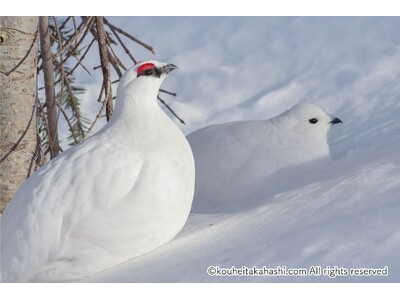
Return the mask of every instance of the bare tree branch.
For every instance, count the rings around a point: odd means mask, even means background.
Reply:
[[[47,138],[49,135],[49,129],[45,115],[46,115],[45,110],[44,112],[44,107],[43,107],[41,102],[38,99],[37,103],[37,107],[38,109],[37,113],[39,114],[43,124],[44,128],[45,132],[46,130]]]
[[[77,144],[78,143],[78,139],[76,138],[74,130],[72,125],[70,121],[69,120],[67,113],[59,102],[57,102],[57,105],[59,109],[62,113],[70,129],[70,131],[74,140],[75,144]]]
[[[61,64],[57,66],[58,69],[62,63],[63,64],[72,56],[73,56],[75,52],[79,46],[83,41],[91,28],[92,25],[95,19],[94,17],[89,17],[87,21],[87,25],[86,25],[81,28],[85,28],[85,29],[80,40],[76,44],[73,49],[69,51],[69,53],[64,60],[59,63]],[[66,46],[62,47],[65,48],[65,47]]]
[[[58,49],[62,48],[62,38],[61,31],[58,25],[58,23],[56,17],[53,17],[55,28],[57,33],[58,43]],[[61,80],[61,89],[60,94],[61,92],[60,99],[62,99],[63,98],[64,84],[63,80]],[[60,57],[60,61],[64,60],[63,59],[63,52],[61,51],[59,51],[57,52]],[[61,65],[60,70],[61,68],[61,72],[64,72],[64,65]],[[56,82],[55,84],[57,84]]]
[[[104,84],[104,79],[100,90],[100,91],[97,101],[97,102],[101,102],[102,97],[103,97],[105,85]]]
[[[113,110],[112,99],[111,81],[110,66],[108,54],[107,49],[107,42],[106,33],[104,27],[103,17],[96,17],[96,25],[98,37],[98,41],[100,57],[102,69],[103,76],[104,92],[105,96],[106,108],[107,121],[109,121],[112,115]]]
[[[166,102],[158,96],[157,95],[157,99],[164,105],[182,124],[186,125],[185,121],[178,116]]]
[[[71,18],[71,16],[70,16],[66,18],[62,24],[61,24],[59,28],[60,28],[60,31],[63,29]]]
[[[50,35],[50,31],[48,23],[48,17],[43,17],[42,15],[39,19],[40,45],[43,68],[45,87],[46,103],[46,107],[48,126],[48,134],[50,154],[51,158],[56,157],[59,153],[58,131],[56,99],[55,95],[54,78],[53,72],[54,68],[53,63],[53,55],[51,50]]]
[[[76,24],[76,20],[75,16],[72,16],[72,22],[74,27],[74,31],[75,33],[80,29],[76,29],[81,27],[80,26],[82,26],[82,24],[80,24],[78,28],[77,25]],[[75,47],[76,45],[76,38],[75,40]]]
[[[91,74],[89,70],[88,70],[82,62],[82,59],[81,59],[74,55],[74,58],[78,61],[78,65],[80,65],[90,76]]]
[[[153,47],[150,46],[136,38],[131,35],[123,30],[108,22],[108,20],[104,18],[105,19],[104,22],[111,28],[109,29],[113,29],[116,31],[122,34],[130,39],[135,42],[139,44],[154,54],[155,54]]]
[[[127,47],[119,36],[115,29],[109,25],[108,21],[107,24],[123,48],[128,56],[130,57],[134,64],[137,64],[137,62],[135,58],[132,55]]]
[[[125,38],[127,38],[142,46],[153,53],[153,48],[128,33],[122,29],[112,24],[103,17],[89,17],[81,16],[82,21],[77,23],[75,17],[69,17],[64,20],[60,26],[54,17],[55,29],[52,34],[53,41],[57,42],[58,46],[56,53],[53,58],[53,73],[58,74],[56,85],[61,83],[60,98],[60,102],[56,103],[56,108],[59,117],[62,114],[69,128],[74,143],[78,143],[80,139],[90,134],[98,121],[102,116],[106,116],[108,122],[111,118],[113,109],[113,103],[112,84],[119,82],[119,79],[126,68],[122,60],[120,59],[118,49],[113,44],[121,47],[132,62],[136,65],[137,61],[127,45]],[[85,118],[80,116],[79,103],[75,102],[75,88],[70,78],[77,68],[80,66],[90,74],[89,70],[82,64],[90,51],[95,41],[97,41],[100,57],[100,66],[93,69],[101,68],[103,77],[103,80],[97,101],[102,103],[100,110],[87,131],[84,122]],[[185,123],[172,109],[165,101],[158,96],[159,101],[183,124]],[[65,64],[69,63],[72,56],[78,61],[72,64],[73,68],[69,70],[65,68]],[[89,31],[93,38],[88,45],[82,48],[82,45],[87,38]],[[112,80],[111,65],[118,77],[116,80]],[[176,94],[165,90],[160,89],[160,93],[165,93],[169,95],[176,96]],[[51,128],[48,126],[49,120],[47,120],[46,129]],[[68,107],[66,106],[64,101],[68,101]],[[45,68],[43,61],[41,68]]]
[[[177,94],[163,89],[159,89],[159,92],[164,93],[171,95],[175,97]]]
[[[108,42],[107,45],[113,55],[113,57],[114,57],[117,64],[121,66],[124,70],[124,71],[127,70],[127,69],[120,60],[117,56],[112,47]],[[119,76],[123,76],[121,75],[123,74],[119,75]]]
[[[118,63],[109,49],[107,47],[107,53],[109,61],[117,73],[120,78],[122,75],[122,73],[118,66]],[[90,30],[90,31],[94,38],[98,41],[98,36],[97,32],[95,28],[91,27]],[[80,17],[84,20],[85,20],[88,18],[84,16]],[[98,67],[94,67],[94,69],[100,68],[100,66]]]
[[[78,60],[78,61],[72,69],[66,73],[66,75],[67,77],[73,74],[79,65],[80,66],[90,75],[92,74],[87,69],[82,63],[82,62],[86,56],[86,55],[89,51],[91,47],[94,43],[95,39],[92,39],[92,40],[85,51],[82,55]],[[62,81],[62,77],[55,82],[56,85]],[[43,87],[38,88],[38,90],[42,90],[46,87],[43,86]],[[57,65],[59,64],[58,62]]]
[[[87,71],[90,76],[92,74],[83,66],[82,62],[86,56],[86,55],[89,51],[95,40],[96,39],[92,39],[92,40],[89,44],[86,50],[85,51],[78,60],[77,64],[67,73],[67,76],[71,75],[76,69],[80,64],[86,71]]]
[[[41,105],[39,100],[38,93],[36,93],[35,98],[36,123],[36,150],[34,154],[35,159],[36,161],[36,165],[30,166],[29,171],[27,176],[31,175],[32,168],[33,166],[33,171],[35,171],[40,167],[45,164],[46,160],[47,161],[45,156],[44,155],[42,147],[42,139],[41,139],[39,130],[40,126],[40,120],[44,121],[43,120],[42,118],[46,119],[45,118],[43,114],[43,111],[40,111],[40,105]],[[43,129],[47,132],[48,132],[46,128]],[[38,84],[36,80],[36,87],[37,85]],[[43,126],[45,126],[45,123],[43,123]]]
[[[99,119],[100,119],[103,112],[106,106],[106,103],[108,103],[104,100],[101,108],[96,116],[95,120],[93,122],[88,130],[86,134],[86,136],[89,136],[94,127]]]
[[[62,105],[63,98],[64,92],[64,85],[66,85],[68,94],[70,99],[71,99],[70,103],[69,103],[73,113],[77,120],[77,124],[81,137],[84,138],[85,136],[85,132],[82,124],[80,112],[78,107],[75,101],[75,97],[71,87],[68,75],[65,73],[64,64],[62,64],[54,57],[56,64],[60,66],[60,79],[56,82],[61,82],[61,87],[59,100],[57,103],[59,110],[63,115],[70,129],[70,131],[75,143],[79,142],[76,136],[74,128],[69,119],[67,114]],[[59,43],[59,50],[62,46],[61,37],[61,32],[58,25],[56,18],[54,18],[56,32],[59,37],[58,41]],[[63,61],[63,51],[59,51],[57,52],[60,57],[60,61]],[[68,73],[71,74],[72,72]]]
[[[106,35],[110,45],[113,44],[113,45],[117,45],[116,41],[114,40],[110,34],[106,31]],[[103,18],[104,20],[104,17]]]
[[[73,36],[61,47],[60,47],[58,51],[55,55],[59,55],[60,52],[64,52],[67,48],[71,47],[73,42],[81,35],[82,31],[84,31],[90,23],[91,22],[93,17],[88,17],[85,23],[77,32],[75,27],[75,32]],[[78,48],[75,42],[74,49]],[[73,52],[72,50],[71,52]],[[74,18],[73,19],[74,21]]]

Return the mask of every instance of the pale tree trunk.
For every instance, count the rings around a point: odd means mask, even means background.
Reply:
[[[38,17],[6,17],[2,16],[0,20],[0,195],[1,199],[0,212],[2,212],[18,187],[36,168],[36,155],[37,143],[35,103],[37,87],[36,82],[38,49],[37,47],[38,41],[37,35]]]

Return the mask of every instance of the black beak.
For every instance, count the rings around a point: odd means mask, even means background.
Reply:
[[[330,123],[333,124],[343,123],[339,118],[335,117],[334,117]]]
[[[164,66],[159,68],[159,69],[161,72],[162,73],[168,74],[170,72],[178,68],[176,65],[172,64],[168,64]]]

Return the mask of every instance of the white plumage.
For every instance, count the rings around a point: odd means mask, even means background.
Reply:
[[[252,203],[251,197],[260,189],[265,188],[268,183],[273,185],[280,181],[270,176],[286,167],[298,165],[329,156],[329,147],[327,143],[327,134],[332,124],[341,122],[338,118],[332,117],[315,105],[306,103],[297,105],[273,119],[252,121],[242,121],[213,125],[198,130],[188,135],[188,140],[192,148],[196,167],[196,183],[193,207],[193,212],[214,212],[235,211]]]
[[[138,65],[126,72],[119,83],[115,108],[111,121],[100,131],[80,144],[66,151],[33,174],[17,191],[2,217],[1,256],[1,267],[2,281],[71,281],[103,270],[146,253],[168,242],[181,230],[188,216],[192,202],[194,189],[194,163],[190,146],[182,133],[160,108],[157,102],[157,93],[163,79],[176,66],[153,61],[149,61]]]

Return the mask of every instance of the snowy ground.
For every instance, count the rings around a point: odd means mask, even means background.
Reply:
[[[258,206],[229,214],[192,214],[181,234],[168,244],[149,254],[87,279],[92,282],[354,282],[400,282],[400,276],[400,142],[400,36],[398,32],[400,18],[112,18],[124,28],[134,28],[163,56],[156,58],[177,64],[181,70],[166,80],[166,87],[178,92],[178,98],[170,102],[188,123],[182,130],[187,133],[211,123],[250,119],[266,119],[278,114],[298,102],[312,102],[343,120],[345,124],[333,128],[329,141],[333,160],[317,167],[313,164],[303,166],[300,174],[265,190],[258,191]],[[231,267],[285,268],[337,267],[336,276],[225,276],[208,276],[208,266]],[[385,268],[389,271],[387,276],[351,276],[350,268]],[[152,57],[143,53],[144,59]]]

